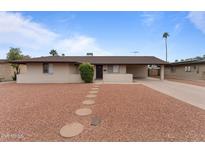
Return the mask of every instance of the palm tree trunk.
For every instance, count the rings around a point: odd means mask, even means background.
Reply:
[[[165,38],[165,42],[166,52],[166,63],[167,61],[167,38]]]

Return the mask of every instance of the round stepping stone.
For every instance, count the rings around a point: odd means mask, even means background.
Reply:
[[[92,94],[90,94],[85,97],[89,98],[93,98],[97,96],[93,94]]]
[[[80,116],[84,116],[89,115],[92,113],[92,110],[88,108],[83,108],[76,110],[76,112],[75,113]]]
[[[77,122],[73,122],[73,123],[68,124],[62,127],[60,131],[60,135],[64,137],[73,137],[79,134],[83,131],[84,126],[81,124]]]
[[[95,103],[95,101],[93,100],[86,100],[82,102],[83,104],[90,105]]]
[[[98,93],[98,91],[89,91],[90,94],[94,94]]]

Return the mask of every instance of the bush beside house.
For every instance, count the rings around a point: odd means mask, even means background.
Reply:
[[[82,63],[84,64],[80,64],[79,68],[81,77],[82,79],[85,83],[89,83],[93,82],[94,70],[94,66],[89,63]]]

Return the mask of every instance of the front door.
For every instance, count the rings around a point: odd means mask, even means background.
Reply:
[[[103,65],[96,65],[96,79],[102,79],[103,77]]]

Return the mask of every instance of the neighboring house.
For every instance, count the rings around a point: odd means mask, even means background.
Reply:
[[[12,80],[13,72],[14,74],[13,69],[10,63],[8,63],[8,61],[4,59],[1,59],[0,62],[0,81],[7,81]]]
[[[181,79],[198,80],[205,80],[205,59],[203,60],[199,60],[187,61],[171,63],[165,67],[165,78]]]
[[[105,82],[132,82],[134,78],[146,78],[148,74],[148,65],[152,65],[152,64],[161,66],[161,79],[164,80],[164,65],[168,63],[158,58],[151,56],[50,56],[46,57],[33,58],[25,60],[14,61],[14,63],[24,64],[27,65],[27,72],[23,74],[19,74],[17,77],[17,83],[78,83],[82,82],[78,68],[80,63],[88,62],[94,65],[94,79],[102,80]]]
[[[12,80],[12,76],[14,76],[14,70],[12,66],[11,67],[11,63],[7,62],[9,61],[5,59],[0,59],[0,81],[10,81]],[[22,73],[26,71],[26,66],[20,65],[20,69]]]

